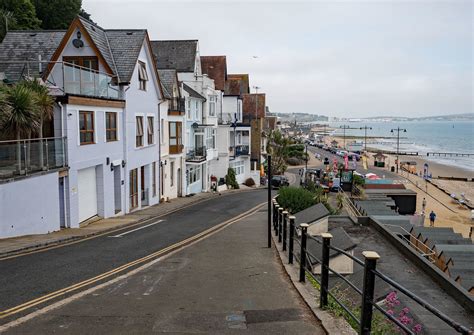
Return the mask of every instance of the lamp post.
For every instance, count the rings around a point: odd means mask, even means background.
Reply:
[[[396,168],[396,172],[398,175],[399,165],[399,146],[400,132],[407,132],[407,130],[399,127],[395,128],[397,129],[391,129],[391,133],[397,132],[397,153]]]
[[[372,127],[364,126],[365,127],[360,127],[361,131],[363,129],[365,130],[364,143],[364,147],[365,149],[363,150],[367,151],[367,130],[372,130]]]
[[[340,126],[341,129],[343,129],[343,148],[346,149],[346,129],[358,129],[356,128],[350,128],[352,127],[345,125]]]

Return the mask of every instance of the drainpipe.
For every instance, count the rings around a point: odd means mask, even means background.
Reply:
[[[123,109],[122,124],[122,128],[123,150],[123,158],[125,162],[123,179],[124,183],[124,201],[123,212],[124,214],[128,213],[127,208],[128,201],[127,200],[128,196],[127,187],[129,184],[127,169],[128,162],[127,137],[127,130],[126,126],[127,122],[127,104],[125,104],[125,108]],[[130,87],[129,85],[125,90],[124,86],[120,86],[121,96],[125,101],[126,93]]]
[[[68,215],[68,206],[67,201],[68,197],[67,195],[69,192],[69,179],[64,177],[63,178],[63,200],[64,220],[64,224],[66,228],[70,228],[70,219]],[[61,102],[57,102],[60,108],[60,125],[61,133],[60,135],[62,143],[64,159],[66,163],[67,159],[67,143],[64,143],[64,136],[65,138],[64,129],[64,122],[65,118],[63,116],[64,111],[64,107],[62,103]]]
[[[161,168],[162,170],[161,163],[161,138],[163,129],[161,129],[161,104],[165,102],[165,100],[163,100],[158,103],[158,127],[159,131],[158,136],[158,148],[159,160],[157,163],[158,170],[155,177],[159,175],[158,188],[158,192],[159,198],[158,203],[160,202],[161,192],[161,187],[162,183],[161,176]],[[163,192],[163,196],[164,198],[164,194]],[[156,184],[156,179],[155,182]]]

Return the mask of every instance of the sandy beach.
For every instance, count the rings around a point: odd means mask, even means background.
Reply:
[[[422,177],[404,171],[400,171],[399,176],[405,180],[404,184],[407,188],[417,192],[417,212],[419,215],[422,211],[422,202],[425,197],[427,204],[425,212],[428,213],[432,210],[436,213],[437,219],[434,226],[445,227],[452,227],[456,233],[460,233],[465,237],[469,236],[470,229],[474,224],[471,220],[471,210],[465,206],[461,206],[451,198],[449,194],[454,193],[459,199],[462,192],[472,205],[474,202],[474,171],[460,167],[444,165],[427,159],[422,156],[400,156],[400,162],[407,161],[413,161],[417,163],[417,172],[422,171],[424,163],[427,162],[433,178],[431,183],[427,183]],[[392,155],[387,155],[386,164],[386,170],[390,170],[390,166],[395,165],[396,156]],[[472,181],[459,181],[438,179],[439,176],[444,177],[452,177],[467,178]],[[328,137],[326,139],[326,143],[336,140],[341,147],[343,143],[343,139],[339,137]],[[429,226],[429,220],[427,216],[425,219],[425,226]],[[372,152],[368,151],[370,156],[377,151],[372,149]],[[369,165],[374,161],[371,158]]]

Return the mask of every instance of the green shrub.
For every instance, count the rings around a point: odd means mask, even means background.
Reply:
[[[354,174],[353,176],[354,180],[354,184],[357,185],[364,185],[365,183],[365,179],[362,177],[358,175]]]
[[[279,190],[278,203],[280,205],[291,213],[296,213],[309,207],[317,203],[313,193],[305,189],[297,187],[284,187]]]
[[[232,168],[228,168],[228,171],[226,176],[225,177],[226,185],[231,188],[235,189],[239,189],[239,186],[236,180],[235,170]]]

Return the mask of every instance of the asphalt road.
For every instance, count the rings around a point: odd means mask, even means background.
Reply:
[[[150,254],[206,230],[238,215],[265,201],[267,197],[267,190],[257,190],[216,197],[211,199],[159,218],[163,221],[151,226],[132,232],[121,237],[111,237],[137,228],[137,226],[124,230],[119,233],[112,233],[75,244],[6,260],[0,260],[0,311],[13,307],[44,295],[93,277]]]

